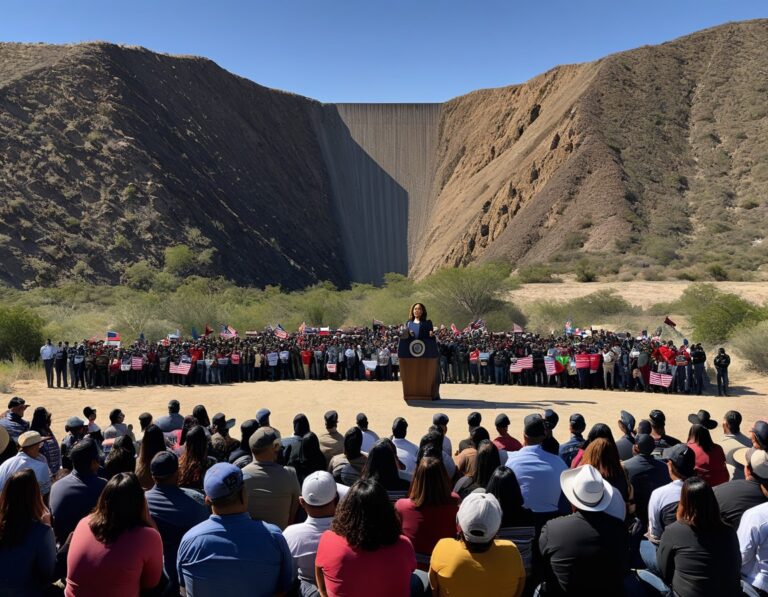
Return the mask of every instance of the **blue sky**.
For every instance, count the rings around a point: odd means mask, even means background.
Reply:
[[[704,28],[732,21],[768,17],[766,0],[573,0],[569,1],[423,0],[136,0],[130,2],[111,0],[3,0],[0,15],[0,41],[63,43],[97,40],[144,46],[156,51],[207,56],[231,71],[268,86],[287,90],[328,102],[417,102],[442,101],[475,89],[520,83],[558,64],[589,61],[617,51],[663,42]]]

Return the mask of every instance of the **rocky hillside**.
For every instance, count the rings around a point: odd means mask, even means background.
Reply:
[[[16,286],[54,283],[68,278],[117,283],[128,266],[142,260],[161,269],[166,247],[188,245],[196,257],[195,271],[254,285],[277,284],[295,288],[327,279],[337,285],[377,280],[392,270],[421,277],[441,267],[502,259],[518,264],[552,263],[564,271],[586,258],[607,275],[740,275],[760,269],[768,257],[768,50],[768,20],[725,25],[664,44],[612,55],[593,63],[558,67],[524,84],[475,92],[439,105],[322,105],[308,98],[268,89],[228,73],[207,59],[160,55],[146,50],[100,43],[69,46],[0,44],[0,262],[0,280]]]

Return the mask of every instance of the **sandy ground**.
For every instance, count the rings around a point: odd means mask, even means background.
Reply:
[[[574,299],[596,292],[603,292],[614,290],[631,304],[646,308],[656,303],[676,300],[692,282],[684,281],[669,281],[647,282],[643,281],[579,283],[574,281],[567,281],[556,284],[526,284],[508,294],[508,298],[518,304],[530,303],[544,299],[562,301]],[[768,282],[713,282],[721,291],[735,293],[747,300],[760,304],[768,302]]]
[[[598,422],[608,423],[615,432],[620,409],[628,410],[639,420],[656,407],[667,413],[668,433],[679,438],[686,437],[689,427],[687,415],[703,408],[719,421],[728,409],[737,409],[743,414],[745,428],[758,418],[768,418],[768,382],[763,377],[740,379],[732,397],[666,395],[600,391],[464,385],[443,385],[441,401],[407,404],[403,401],[400,383],[366,382],[303,381],[184,387],[164,386],[100,390],[48,389],[39,381],[20,381],[13,389],[32,406],[45,405],[53,414],[55,436],[60,439],[64,432],[64,421],[71,415],[82,415],[82,408],[88,405],[98,409],[97,423],[106,428],[110,409],[120,407],[126,414],[126,421],[138,429],[138,415],[146,410],[157,416],[165,414],[167,402],[174,397],[182,403],[182,413],[188,414],[196,404],[205,404],[211,416],[219,411],[237,419],[238,425],[264,406],[272,411],[272,424],[285,434],[292,432],[292,417],[301,411],[308,416],[313,430],[323,431],[323,413],[331,409],[339,411],[341,432],[354,425],[356,413],[363,411],[368,415],[371,429],[382,435],[389,434],[393,418],[403,416],[409,421],[409,438],[417,443],[430,424],[434,413],[443,412],[450,416],[449,435],[455,447],[467,434],[466,416],[473,410],[481,411],[484,425],[493,433],[493,422],[497,413],[506,412],[511,419],[511,433],[521,439],[523,418],[530,413],[552,408],[561,416],[554,435],[561,441],[568,439],[568,416],[577,412],[585,416],[588,427]]]

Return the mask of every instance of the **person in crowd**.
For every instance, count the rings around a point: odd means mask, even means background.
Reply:
[[[142,439],[136,466],[136,474],[145,490],[151,488],[154,483],[151,477],[150,466],[152,460],[156,454],[167,449],[166,444],[165,437],[162,431],[157,425],[150,424],[145,431]]]
[[[18,443],[19,436],[30,429],[30,423],[22,418],[27,408],[29,408],[24,399],[15,395],[10,400],[8,404],[8,409],[4,417],[0,418],[0,426],[4,427],[13,442]]]
[[[720,597],[728,595],[741,595],[740,569],[741,560],[736,530],[723,522],[712,488],[700,477],[694,476],[685,480],[681,491],[679,504],[676,513],[676,521],[666,528],[659,544],[657,555],[658,570],[662,585],[647,572],[641,570],[640,577],[658,590],[667,592],[670,587],[678,597]]]
[[[110,411],[109,415],[110,424],[104,431],[104,440],[114,440],[125,435],[129,436],[132,441],[136,441],[131,426],[124,423],[125,416],[121,409],[117,408]]]
[[[58,443],[51,428],[51,423],[52,415],[46,408],[41,406],[35,409],[30,425],[30,430],[38,432],[44,439],[40,449],[40,453],[47,463],[52,476],[56,478],[61,468],[61,451]]]
[[[511,541],[495,539],[502,522],[502,512],[500,504],[492,494],[473,493],[462,502],[456,518],[459,529],[458,539],[446,538],[440,540],[432,553],[429,568],[429,580],[434,595],[508,595],[514,597],[522,595],[525,585],[526,573],[521,555],[517,547]]]
[[[753,447],[750,439],[741,432],[742,415],[738,411],[730,410],[725,413],[722,423],[722,436],[718,442],[722,447],[725,454],[727,468],[731,479],[745,479],[743,466],[734,460],[733,455],[739,449]]]
[[[378,434],[369,429],[369,424],[368,419],[365,413],[359,413],[356,417],[356,425],[360,430],[363,437],[361,449],[366,455],[375,442],[379,440]]]
[[[485,491],[485,488],[493,473],[501,464],[498,448],[489,440],[485,439],[480,441],[479,447],[476,452],[475,463],[472,474],[463,476],[454,486],[454,491],[463,499],[472,492],[479,491]]]
[[[457,471],[456,466],[452,457],[444,452],[442,448],[442,433],[433,426],[427,434],[421,438],[417,455],[417,466],[422,457],[429,456],[433,456],[441,459],[448,475],[449,479],[453,482],[457,476]]]
[[[310,432],[310,426],[308,418],[302,413],[298,413],[293,420],[293,435],[281,438],[284,461],[286,463],[290,460],[291,454],[294,450],[298,450],[302,439],[306,434]]]
[[[502,509],[502,528],[528,526],[533,526],[535,522],[532,511],[525,507],[521,490],[515,474],[512,470],[502,465],[493,472],[485,488],[486,493],[494,495],[497,499]]]
[[[651,433],[656,445],[654,452],[654,456],[660,456],[665,449],[681,443],[677,438],[670,436],[666,434],[666,415],[660,410],[656,409],[649,412],[649,419],[651,426]]]
[[[415,553],[410,541],[402,535],[400,522],[384,488],[374,479],[360,479],[350,489],[338,507],[330,529],[321,536],[317,551],[315,572],[318,590],[321,596],[362,595],[369,597],[406,597],[411,594],[411,576],[416,567]]]
[[[616,441],[616,445],[620,460],[623,461],[627,460],[633,456],[633,447],[635,439],[635,426],[636,422],[634,416],[629,412],[622,410],[618,421],[618,425],[621,435]]]
[[[574,458],[584,443],[583,433],[586,428],[586,423],[584,417],[580,414],[576,413],[570,416],[569,423],[570,439],[560,445],[558,454],[563,460],[569,468]]]
[[[149,425],[153,423],[153,418],[152,414],[147,412],[142,412],[138,417],[140,428],[141,433],[143,434],[149,426]]]
[[[224,413],[218,413],[213,416],[211,427],[211,435],[210,439],[212,452],[218,460],[226,462],[233,451],[239,447],[239,442],[230,436],[229,430],[235,426],[237,420],[233,419],[226,420]]]
[[[574,514],[550,520],[543,528],[538,542],[544,571],[539,594],[543,597],[574,595],[623,595],[625,578],[629,570],[629,551],[628,534],[622,521],[607,513],[616,490],[592,465],[584,465],[577,468],[564,470],[560,478],[561,490],[572,506]]]
[[[543,418],[537,414],[527,415],[524,421],[524,446],[521,450],[509,454],[506,466],[514,472],[519,483],[524,500],[525,506],[534,512],[540,526],[558,513],[561,491],[559,479],[562,472],[566,467],[562,459],[543,450],[541,443],[544,439],[546,431]]]
[[[46,589],[53,580],[56,560],[56,546],[53,532],[51,528],[51,516],[44,503],[35,474],[31,469],[23,469],[10,476],[0,494],[0,595],[42,597]]]
[[[244,478],[245,488],[248,494],[248,511],[252,518],[271,523],[282,530],[294,521],[298,507],[298,499],[301,489],[295,472],[286,468],[277,462],[281,448],[280,440],[271,427],[261,427],[250,437],[250,446],[254,461],[242,469]]]
[[[178,400],[173,399],[168,402],[168,414],[157,419],[155,424],[162,432],[167,433],[182,429],[184,417],[180,413],[180,404]]]
[[[359,478],[366,463],[367,457],[361,450],[363,435],[359,427],[353,427],[346,432],[344,438],[344,452],[332,458],[328,469],[337,481],[346,485],[351,485]]]
[[[198,424],[204,429],[210,437],[210,433],[211,421],[206,408],[204,405],[197,405],[193,408],[192,415],[196,420]]]
[[[403,472],[408,476],[412,476],[416,468],[416,462],[418,451],[418,446],[406,439],[408,423],[403,417],[398,417],[393,421],[392,430],[392,442],[395,447],[398,460],[403,466]]]
[[[192,428],[200,425],[196,417],[189,415],[191,416],[185,416],[184,419],[181,430],[177,430],[165,435],[166,439],[166,444],[170,444],[169,449],[173,450],[179,456],[185,452],[187,435]],[[207,438],[210,438],[210,431],[203,428]]]
[[[94,438],[99,446],[105,440],[100,426],[96,423],[97,415],[97,410],[87,405],[83,410],[83,416],[85,417],[88,427],[87,434]]]
[[[106,456],[104,466],[105,477],[109,479],[118,473],[125,472],[135,472],[136,466],[136,452],[135,444],[129,435],[122,435],[114,441],[112,448]]]
[[[651,494],[648,504],[648,518],[649,522],[648,539],[640,542],[640,554],[645,565],[651,572],[658,573],[656,553],[656,549],[665,529],[675,521],[682,487],[686,479],[695,475],[695,455],[693,451],[688,445],[679,443],[663,451],[663,456],[667,461],[668,470],[671,482],[656,489]]]
[[[649,434],[639,433],[635,438],[635,443],[633,447],[634,456],[622,463],[624,469],[631,483],[635,504],[635,513],[644,529],[648,529],[648,505],[652,492],[662,486],[668,484],[671,480],[668,467],[664,462],[651,456],[656,444]]]
[[[559,455],[559,443],[554,436],[553,432],[559,421],[559,416],[553,409],[545,409],[543,417],[546,433],[545,437],[541,444],[543,449],[551,454],[555,455]]]
[[[761,596],[768,594],[768,500],[747,509],[742,515],[738,525],[737,532],[741,556],[741,573],[743,581]],[[755,470],[759,471],[761,490],[764,496],[768,498],[768,457],[764,450],[751,448],[739,455],[744,457],[746,474],[750,477]],[[723,490],[726,485],[720,485],[716,490]],[[733,481],[730,483],[741,483],[741,481]]]
[[[287,544],[281,532],[275,525],[259,520],[252,520],[249,514],[249,495],[245,485],[243,470],[229,463],[217,463],[206,472],[204,483],[205,499],[213,514],[206,520],[193,527],[182,537],[177,556],[177,573],[180,585],[189,596],[200,595],[280,595],[288,592],[293,583],[293,561]]]
[[[71,472],[52,485],[50,499],[50,506],[53,517],[53,527],[57,542],[63,545],[81,520],[91,512],[96,505],[101,494],[107,484],[107,480],[98,476],[99,468],[99,453],[95,442],[91,437],[86,437],[78,442],[71,451],[70,456],[73,468]]]
[[[52,344],[51,339],[47,339],[46,343],[40,348],[40,356],[42,361],[43,361],[46,379],[48,388],[53,388],[53,374],[55,357],[58,349]]]
[[[16,444],[11,439],[7,431],[4,427],[0,426],[0,465],[7,460],[13,457],[16,452]]]
[[[471,445],[454,457],[454,462],[460,475],[472,477],[476,469],[478,449],[482,441],[488,441],[490,444],[490,437],[488,431],[483,427],[478,427],[473,430],[471,438]],[[494,449],[498,452],[496,446],[492,444]]]
[[[716,370],[716,377],[718,392],[718,396],[728,396],[729,383],[728,370],[730,363],[730,356],[726,353],[725,348],[720,347],[713,363]]]
[[[745,511],[766,502],[768,494],[768,454],[763,450],[757,450],[753,448],[743,448],[735,453],[735,457],[740,461],[745,472],[745,479],[735,479],[715,487],[714,491],[723,520],[732,527],[738,529],[742,517]]]
[[[216,461],[208,455],[208,440],[202,427],[198,425],[194,427],[187,433],[184,445],[185,449],[179,460],[179,468],[178,481],[180,487],[202,492],[205,473]],[[150,463],[150,475],[151,473],[151,461]]]
[[[360,479],[375,479],[386,491],[395,493],[407,491],[410,485],[409,481],[400,477],[398,463],[396,456],[396,450],[390,439],[385,438],[377,441],[369,451],[367,460],[361,475]]]
[[[504,450],[508,453],[514,452],[519,450],[522,448],[522,444],[515,438],[508,433],[510,422],[509,417],[503,413],[498,415],[495,420],[495,425],[498,435],[493,441],[493,442],[499,450]]]
[[[27,431],[18,436],[18,444],[19,450],[17,454],[0,465],[0,491],[9,478],[18,471],[26,469],[32,469],[38,481],[42,495],[47,502],[49,493],[51,489],[51,475],[47,463],[40,456],[40,449],[45,439],[36,431]]]
[[[330,529],[340,498],[337,485],[331,474],[326,471],[316,471],[307,476],[303,482],[301,495],[299,499],[301,507],[308,513],[306,521],[288,526],[283,533],[294,561],[300,585],[300,592],[303,597],[309,597],[317,594],[315,571],[315,561],[320,539],[324,532]]]
[[[615,446],[614,438],[609,426],[603,423],[596,423],[590,430],[585,441],[579,449],[571,462],[571,468],[575,468],[581,465],[584,454],[586,450],[592,442],[599,438],[605,439]]]
[[[149,515],[143,489],[136,475],[129,473],[120,473],[111,479],[105,487],[92,514],[82,519],[75,528],[67,556],[66,597],[75,597],[103,595],[106,586],[110,595],[116,597],[133,597],[141,591],[157,587],[162,577],[163,563],[162,539]]]
[[[270,427],[279,439],[281,436],[279,430],[271,426],[270,421],[271,412],[268,408],[263,408],[256,412],[256,419],[260,427]]]
[[[72,470],[72,464],[69,454],[73,446],[79,441],[87,435],[87,424],[80,417],[74,416],[67,419],[65,426],[65,430],[67,434],[62,440],[60,446],[60,450],[62,461],[62,468],[66,470]]]
[[[239,446],[230,455],[228,459],[230,463],[234,464],[240,468],[244,468],[248,464],[252,463],[252,457],[249,445],[250,438],[259,427],[258,422],[254,419],[250,419],[243,422],[240,427],[241,433],[241,438]]]
[[[690,429],[687,443],[694,451],[696,458],[696,475],[702,478],[713,487],[728,481],[729,477],[726,466],[725,455],[721,446],[713,442],[709,430],[717,426],[716,422],[709,419],[707,414],[707,418],[698,418],[694,415],[689,416],[689,422],[701,419],[702,423],[694,422]],[[699,411],[700,414],[707,411]]]
[[[471,445],[471,435],[473,430],[481,425],[482,419],[482,414],[476,411],[472,411],[467,417],[468,429],[468,436],[459,442],[457,453],[459,453]]]
[[[627,506],[632,508],[630,513],[634,513],[634,503],[632,497],[632,487],[619,459],[618,452],[615,445],[605,438],[597,438],[587,447],[582,460],[582,465],[591,465],[618,491]]]
[[[320,448],[319,440],[316,434],[310,431],[303,436],[298,446],[291,449],[289,457],[287,461],[287,466],[293,468],[296,473],[299,482],[301,485],[308,476],[317,471],[325,471],[328,467],[324,456]]]
[[[459,496],[452,492],[448,477],[440,459],[430,456],[421,459],[417,467],[409,490],[408,497],[397,500],[395,508],[401,520],[402,532],[411,542],[417,554],[427,555],[431,553],[439,539],[453,536],[456,531],[455,521],[458,510]],[[426,563],[420,563],[420,569],[426,569]]]
[[[338,432],[338,414],[335,410],[331,410],[324,413],[325,432],[319,436],[320,446],[328,464],[330,464],[332,458],[344,452],[344,436]]]
[[[145,493],[149,513],[161,536],[163,545],[164,572],[168,579],[169,584],[167,594],[178,594],[179,584],[176,564],[179,545],[184,534],[196,525],[206,520],[210,514],[203,499],[198,492],[179,487],[179,460],[175,453],[168,451],[158,452],[150,464],[150,471],[155,485]]]
[[[433,416],[432,424],[439,429],[443,437],[443,442],[442,449],[449,455],[453,455],[451,440],[447,437],[449,418],[445,413],[438,413]]]

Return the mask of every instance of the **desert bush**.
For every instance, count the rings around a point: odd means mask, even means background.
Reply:
[[[525,284],[530,283],[558,283],[562,282],[562,279],[554,275],[553,269],[550,266],[542,264],[531,264],[519,268],[517,272],[517,277],[520,282]]]
[[[729,279],[728,271],[719,263],[709,265],[706,269],[707,273],[716,281],[725,281]]]
[[[567,301],[561,301],[545,300],[533,306],[534,317],[532,317],[539,325],[553,329],[562,328],[565,322],[570,320],[574,327],[586,327],[598,323],[604,323],[607,318],[614,318],[618,316],[632,316],[642,312],[640,308],[634,307],[614,291],[597,292]]]
[[[768,353],[765,349],[765,339],[768,334],[768,321],[763,321],[755,325],[741,326],[733,332],[732,343],[737,353],[748,362],[749,367],[764,374],[768,374]]]
[[[0,306],[0,360],[9,360],[15,356],[31,362],[39,357],[39,350],[43,342],[43,328],[44,322],[42,318],[31,310],[21,306],[4,307]]]
[[[577,265],[575,269],[576,281],[584,283],[589,283],[597,280],[597,272],[589,262],[585,260],[581,260]]]
[[[671,305],[672,309],[683,313],[689,316],[694,332],[694,337],[699,341],[711,343],[722,342],[728,339],[731,332],[738,326],[766,319],[766,310],[734,294],[721,291],[711,284],[693,284],[686,289],[681,297]]]
[[[44,372],[38,363],[31,363],[20,357],[8,360],[0,361],[0,393],[12,393],[14,386],[18,381],[27,380],[43,380],[44,376]]]
[[[153,287],[157,273],[155,269],[145,260],[141,260],[125,268],[122,278],[124,282],[131,288],[137,290],[148,290]]]

